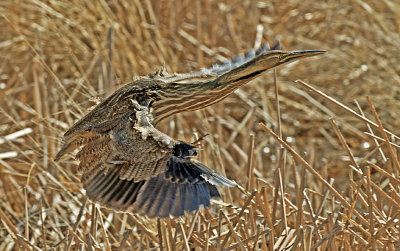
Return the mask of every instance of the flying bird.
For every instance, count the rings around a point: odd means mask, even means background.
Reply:
[[[203,69],[196,73],[182,74],[168,74],[162,70],[146,77],[142,77],[120,88],[73,125],[64,135],[64,145],[55,157],[57,161],[64,155],[78,149],[76,157],[79,162],[79,170],[81,174],[81,182],[89,199],[103,206],[120,211],[155,217],[183,216],[185,212],[197,211],[201,206],[209,207],[211,198],[221,197],[216,186],[235,187],[236,183],[209,168],[193,158],[197,153],[198,148],[190,144],[174,139],[153,127],[162,120],[176,113],[201,109],[221,101],[235,90],[269,69],[300,59],[322,54],[327,51],[319,50],[295,51],[290,52],[272,49],[267,45],[256,51],[253,51],[222,64]]]

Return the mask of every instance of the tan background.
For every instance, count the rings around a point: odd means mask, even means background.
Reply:
[[[60,146],[62,133],[87,111],[93,104],[89,99],[97,96],[103,97],[136,76],[146,75],[165,65],[170,72],[189,72],[217,63],[265,42],[272,44],[278,40],[284,50],[326,49],[328,54],[278,68],[278,80],[283,138],[289,140],[290,145],[327,179],[335,178],[334,186],[351,201],[354,192],[349,181],[349,158],[340,144],[329,120],[334,117],[357,161],[366,156],[374,147],[372,139],[363,133],[368,130],[366,124],[293,82],[299,78],[358,112],[354,99],[359,102],[367,117],[373,118],[365,97],[370,96],[385,127],[394,133],[398,133],[400,70],[400,4],[396,1],[311,1],[199,1],[181,0],[152,1],[41,1],[37,0],[17,1],[6,0],[0,2],[0,137],[31,127],[32,133],[0,143],[0,153],[17,154],[13,157],[2,157],[0,165],[0,196],[1,206],[18,230],[35,244],[43,248],[42,235],[33,231],[44,232],[39,226],[40,198],[44,198],[43,207],[47,215],[47,247],[54,246],[63,239],[73,223],[83,197],[71,159],[65,159],[56,165],[52,160]],[[285,163],[277,162],[278,143],[257,125],[261,121],[276,132],[278,123],[272,70],[229,97],[223,102],[203,110],[175,116],[160,125],[160,129],[177,138],[191,142],[204,135],[209,135],[202,142],[201,161],[247,187],[251,134],[255,135],[254,161],[255,177],[261,178],[274,187],[276,167],[284,165],[291,171],[292,158],[288,156]],[[156,245],[139,231],[136,222],[121,223],[120,219],[128,219],[123,214],[110,218],[115,226],[109,233],[111,246],[118,247],[123,237],[121,233],[130,228],[134,230],[126,247],[134,247],[142,237],[142,245]],[[224,201],[238,207],[242,207],[246,198],[239,190],[224,191]],[[296,197],[293,175],[288,172],[282,174],[289,200]],[[12,246],[14,242],[4,227],[0,227],[0,249]],[[312,176],[308,174],[306,186],[322,194],[325,188]],[[374,153],[367,159],[382,166],[387,166],[381,154]],[[24,229],[25,203],[32,221],[28,235]],[[315,244],[333,228],[327,227],[311,240]],[[89,228],[79,225],[77,235],[84,240]],[[311,204],[317,208],[322,197],[311,194]],[[243,240],[255,233],[254,224],[248,234],[237,231]],[[155,222],[147,223],[143,223],[156,234]],[[349,243],[363,243],[355,237],[349,237]],[[334,209],[326,208],[321,214],[325,217]],[[104,244],[100,231],[96,236],[98,243]],[[198,235],[204,237],[205,230],[198,227]],[[238,242],[231,236],[226,245]],[[227,213],[238,213],[234,209],[224,208]],[[301,223],[305,225],[313,225],[305,218]],[[73,243],[78,248],[80,241],[76,238]],[[271,198],[278,195],[269,190]],[[25,199],[23,187],[28,187]],[[363,239],[368,239],[365,233],[360,233]],[[86,221],[91,217],[87,210]],[[111,211],[104,211],[106,218]],[[281,218],[278,211],[276,220]],[[200,244],[188,241],[195,246]]]

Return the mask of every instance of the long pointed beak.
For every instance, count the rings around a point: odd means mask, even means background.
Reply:
[[[306,50],[302,51],[296,51],[288,52],[288,54],[282,57],[280,61],[281,63],[285,63],[288,62],[302,58],[314,56],[323,54],[327,52],[326,50]]]

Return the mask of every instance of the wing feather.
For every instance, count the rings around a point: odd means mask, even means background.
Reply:
[[[125,180],[133,180],[137,182],[142,180],[146,180],[166,171],[167,163],[169,158],[173,153],[173,148],[169,145],[161,143],[153,137],[153,133],[144,138],[141,131],[134,128],[133,122],[128,121],[127,123],[103,135],[99,134],[91,141],[86,143],[77,154],[76,158],[80,161],[79,168],[81,172],[86,173],[85,179],[89,176],[98,168],[107,173],[111,170],[118,170],[120,179]]]
[[[96,169],[94,174],[82,176],[82,183],[87,192],[88,197],[93,201],[98,202],[104,206],[124,211],[155,217],[182,216],[185,211],[189,212],[197,210],[202,206],[207,207],[210,203],[211,197],[221,197],[215,185],[207,181],[213,180],[213,176],[220,177],[215,173],[202,164],[186,158],[171,156],[166,166],[166,171],[146,180],[137,181],[133,180],[123,180],[120,176],[120,171],[121,167],[117,167],[105,172],[100,168]],[[236,183],[224,178],[222,182],[213,182],[220,185],[229,186]]]
[[[196,155],[197,148],[175,140],[155,129],[146,119],[146,110],[136,112],[136,119],[128,119],[130,115],[125,115],[118,123],[114,122],[100,124],[87,129],[87,136],[83,142],[76,157],[80,162],[80,168],[82,172],[81,181],[89,199],[102,205],[117,210],[131,212],[152,217],[182,216],[185,211],[190,212],[198,209],[202,206],[209,206],[211,197],[221,197],[215,185],[232,186],[237,184],[189,157]],[[73,142],[79,142],[78,138]]]

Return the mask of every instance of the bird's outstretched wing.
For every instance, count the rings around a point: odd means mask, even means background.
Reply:
[[[85,142],[75,157],[80,161],[79,168],[81,172],[86,178],[90,178],[97,169],[101,170],[103,173],[107,173],[111,170],[118,169],[119,179],[137,182],[148,179],[166,171],[166,168],[169,157],[173,155],[174,149],[174,145],[178,142],[159,131],[149,124],[148,126],[143,126],[139,124],[136,118],[127,116],[127,118],[121,120],[119,124],[114,125],[110,131],[107,127],[95,126],[87,130],[91,136]],[[134,112],[131,116],[135,116]]]
[[[155,217],[181,216],[186,212],[197,210],[202,205],[206,207],[210,204],[210,198],[220,196],[215,185],[232,186],[237,184],[233,182],[202,164],[189,157],[196,155],[196,147],[177,141],[159,131],[145,121],[140,122],[139,112],[136,119],[125,120],[118,126],[114,126],[112,130],[103,130],[97,127],[90,129],[91,137],[81,148],[76,156],[80,163],[80,169],[82,173],[81,181],[89,199],[109,208]]]
[[[99,169],[94,172],[88,180],[85,175],[82,178],[83,186],[86,190],[87,195],[90,199],[103,205],[117,210],[155,217],[182,216],[185,211],[190,212],[196,210],[201,206],[207,207],[210,203],[210,199],[214,197],[221,197],[215,185],[234,186],[236,184],[219,174],[212,171],[201,163],[184,158],[173,156],[168,159],[165,172],[147,180],[143,180],[136,182],[132,180],[125,180],[120,178],[121,167],[112,168],[106,173]]]

